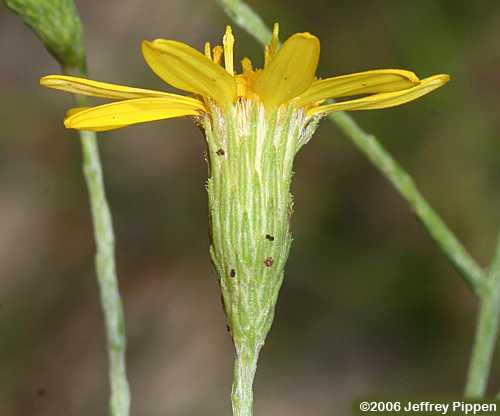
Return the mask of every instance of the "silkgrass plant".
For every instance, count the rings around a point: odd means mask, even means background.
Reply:
[[[84,76],[84,60],[75,67],[72,58],[82,52],[81,33],[76,30],[77,36],[46,36],[55,21],[64,27],[78,21],[72,1],[54,0],[39,1],[5,0],[27,22],[61,63],[66,75],[48,75],[41,79],[41,85],[83,96],[93,96],[115,100],[111,103],[89,108],[79,97],[78,106],[69,110],[65,122],[66,127],[80,130],[86,163],[85,169],[95,221],[94,229],[98,248],[108,248],[98,253],[97,265],[110,349],[111,413],[118,416],[128,415],[128,387],[125,376],[123,319],[114,270],[110,214],[105,201],[94,133],[155,120],[189,116],[203,129],[207,145],[209,176],[207,184],[210,226],[210,253],[218,278],[228,325],[235,349],[234,379],[232,393],[233,415],[250,416],[253,412],[253,382],[260,352],[273,321],[275,308],[292,239],[289,227],[294,207],[290,188],[295,154],[311,139],[320,120],[326,116],[337,124],[389,179],[416,212],[439,246],[461,273],[482,302],[478,330],[467,389],[467,397],[482,397],[489,369],[500,309],[500,247],[488,278],[418,191],[410,177],[391,157],[373,136],[366,134],[344,111],[380,109],[400,105],[418,98],[445,84],[450,76],[442,74],[421,79],[411,71],[390,69],[370,71],[321,79],[316,74],[320,51],[319,39],[311,33],[296,33],[280,44],[278,24],[271,33],[256,13],[241,1],[218,1],[236,23],[247,29],[264,44],[264,68],[255,70],[249,58],[242,58],[240,73],[235,70],[233,47],[235,42],[231,27],[226,28],[221,47],[206,43],[203,53],[179,41],[160,39],[142,42],[142,51],[147,64],[165,82],[188,93],[183,95],[107,83],[67,74],[76,72]]]
[[[117,85],[62,75],[49,75],[41,79],[41,85],[67,92],[117,100],[113,103],[87,108],[72,108],[64,124],[69,128],[99,131],[121,128],[138,123],[177,117],[192,117],[205,133],[209,167],[208,191],[211,245],[210,252],[219,280],[228,327],[235,347],[234,381],[232,391],[233,414],[239,416],[251,416],[253,407],[253,383],[259,355],[271,326],[292,239],[290,230],[293,202],[290,190],[295,155],[311,138],[321,118],[330,113],[342,110],[369,110],[396,106],[418,98],[445,84],[449,79],[449,75],[436,75],[421,80],[413,72],[401,70],[375,70],[323,79],[315,77],[320,53],[320,39],[309,33],[296,33],[279,46],[279,24],[275,24],[270,43],[264,47],[264,69],[254,69],[250,59],[243,57],[241,74],[235,71],[233,48],[235,40],[230,25],[226,29],[221,46],[212,47],[207,41],[203,54],[183,42],[161,39],[142,42],[142,52],[147,63],[154,72],[167,83],[192,95],[186,96]],[[333,103],[326,100],[359,97]]]

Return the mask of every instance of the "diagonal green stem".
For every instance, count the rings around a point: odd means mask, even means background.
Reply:
[[[261,17],[249,6],[244,1],[238,0],[216,0],[219,5],[230,18],[238,25],[246,30],[250,34],[256,38],[261,44],[266,44],[270,42],[272,36],[272,32],[265,24]]]
[[[416,187],[412,179],[382,146],[374,136],[364,132],[358,124],[347,114],[343,112],[330,114],[329,119],[338,126],[341,131],[351,140],[390,181],[416,214],[426,229],[463,278],[476,295],[480,296],[485,281],[483,269],[478,265],[451,231],[425,200]],[[241,0],[215,0],[232,19],[252,35],[260,42],[264,44],[270,41],[271,33],[269,29],[263,22],[259,15]]]
[[[485,282],[483,270],[473,259],[453,233],[431,207],[419,191],[411,177],[383,147],[375,136],[367,133],[347,114],[339,111],[328,116],[346,136],[351,139],[358,149],[366,155],[369,159],[393,185],[400,194],[408,203],[428,232],[477,296],[480,296]]]

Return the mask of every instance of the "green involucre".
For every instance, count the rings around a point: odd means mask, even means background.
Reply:
[[[211,234],[211,257],[218,275],[229,329],[234,343],[236,354],[232,399],[234,416],[250,416],[252,412],[252,385],[258,357],[274,318],[274,311],[282,281],[291,243],[290,221],[293,208],[292,196],[290,190],[293,163],[296,153],[311,137],[317,126],[317,118],[307,120],[303,109],[283,106],[267,115],[263,105],[251,100],[243,100],[230,109],[221,112],[214,105],[202,121],[207,137],[209,170],[208,191]]]

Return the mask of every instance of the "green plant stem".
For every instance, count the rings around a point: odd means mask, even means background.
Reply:
[[[96,136],[95,132],[79,131],[83,156],[83,170],[89,194],[96,247],[95,265],[106,329],[109,361],[109,371],[111,395],[109,406],[111,416],[129,416],[130,398],[125,361],[126,339],[123,308],[118,288],[116,273],[114,249],[114,237],[111,214],[106,198]],[[73,0],[4,0],[5,5],[19,16],[41,41],[59,63],[66,74],[86,76],[86,66],[85,47],[83,41],[83,28]],[[77,96],[76,101],[79,106],[87,106],[86,98]]]
[[[271,30],[266,26],[262,18],[250,7],[244,2],[240,0],[216,0],[219,5],[230,18],[238,25],[246,30],[250,34],[256,38],[261,44],[266,44],[271,41],[272,34]]]
[[[488,284],[483,293],[480,299],[478,318],[472,354],[465,391],[465,397],[472,399],[476,399],[483,398],[486,391],[495,346],[497,339],[500,320],[500,235],[499,237],[495,255],[490,268],[487,281]]]
[[[260,351],[260,347],[252,345],[248,345],[243,348],[239,348],[234,363],[232,393],[231,395],[233,411],[233,416],[252,416],[253,412],[253,383],[257,367],[257,363]]]
[[[126,363],[125,359],[126,345],[126,340],[123,307],[119,292],[114,259],[114,238],[111,215],[105,194],[96,136],[95,132],[81,131],[80,136],[83,158],[83,169],[90,199],[94,228],[95,241],[97,246],[95,260],[97,279],[100,293],[101,303],[104,314],[107,338],[109,365],[109,373],[111,396],[109,406],[111,416],[129,416],[130,398],[129,387],[126,374]]]
[[[350,116],[343,112],[330,114],[329,119],[351,140],[390,181],[416,214],[426,229],[463,278],[476,295],[480,296],[485,281],[483,269],[478,265],[451,231],[430,206],[419,192],[411,178],[383,147],[374,136],[364,132],[358,124]],[[215,0],[230,17],[259,41],[264,44],[270,41],[271,33],[269,29],[263,22],[259,15],[241,0]]]
[[[109,365],[109,375],[111,395],[109,405],[110,416],[128,416],[130,407],[130,395],[126,372],[126,339],[124,315],[123,307],[119,291],[115,265],[114,236],[111,213],[106,197],[97,141],[95,132],[79,131],[83,158],[83,170],[89,195],[94,231],[96,250],[95,262],[97,279],[104,316],[106,330]],[[86,106],[86,101],[85,97],[77,97],[78,106]]]
[[[363,131],[361,127],[347,114],[343,112],[338,112],[329,115],[329,119],[333,121],[337,126],[356,146],[382,173],[392,184],[400,194],[408,203],[426,229],[442,251],[448,258],[476,295],[480,296],[485,284],[484,273],[481,267],[476,263],[456,237],[420,193],[411,177],[383,147],[376,137]]]

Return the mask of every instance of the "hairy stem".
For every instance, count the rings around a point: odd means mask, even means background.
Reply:
[[[125,357],[126,341],[123,309],[117,283],[114,249],[114,237],[111,214],[106,198],[101,165],[95,132],[79,131],[83,157],[83,170],[89,195],[96,247],[95,265],[106,329],[109,361],[109,373],[111,389],[110,412],[111,416],[128,416],[130,404],[129,388],[126,373]],[[5,4],[23,20],[26,25],[30,27],[61,66],[63,73],[86,76],[86,57],[82,24],[73,0],[4,0]],[[76,96],[77,105],[83,107],[87,105],[85,97]]]
[[[109,364],[109,374],[111,393],[109,406],[111,416],[129,416],[130,400],[129,386],[126,375],[126,364],[125,360],[126,342],[124,315],[122,303],[119,292],[115,263],[114,246],[114,236],[110,209],[106,198],[98,149],[95,132],[80,131],[80,138],[83,155],[83,170],[89,195],[94,228],[94,233],[97,249],[95,258],[96,272],[106,329]]]
[[[234,364],[232,394],[232,407],[234,416],[252,416],[253,412],[253,383],[257,367],[257,364],[260,348],[259,346],[249,345],[241,346],[236,350],[236,355]]]
[[[111,211],[106,196],[101,163],[100,159],[96,133],[89,131],[79,131],[80,140],[82,151],[82,167],[88,192],[94,230],[94,236],[96,247],[95,263],[97,280],[105,324],[109,364],[108,375],[109,373],[110,391],[109,412],[111,416],[128,416],[130,412],[130,391],[126,371],[126,337],[124,311],[119,289],[115,261],[115,241]],[[83,107],[87,105],[87,98],[82,96],[75,97],[78,106]],[[65,70],[65,72],[82,74],[82,71]]]

